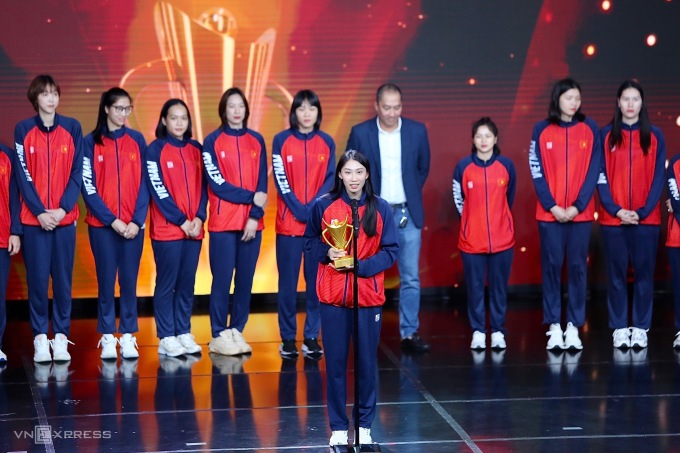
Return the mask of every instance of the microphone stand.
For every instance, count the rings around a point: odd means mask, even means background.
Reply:
[[[354,366],[354,398],[353,413],[355,440],[353,448],[347,447],[347,452],[381,452],[379,444],[367,444],[361,445],[359,439],[360,420],[359,413],[360,386],[359,373],[360,362],[359,359],[360,354],[359,341],[359,314],[358,259],[358,238],[360,230],[360,220],[358,212],[358,200],[352,200],[351,204],[352,210],[352,222],[354,230],[352,242],[354,265],[352,269],[353,279],[353,344]],[[337,449],[331,449],[335,452],[345,451],[343,447],[343,450]]]

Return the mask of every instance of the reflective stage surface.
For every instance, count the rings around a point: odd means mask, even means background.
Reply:
[[[680,451],[680,356],[673,351],[673,312],[669,301],[657,302],[648,350],[622,352],[612,348],[604,299],[590,302],[589,323],[581,334],[585,347],[581,353],[547,353],[540,301],[516,301],[510,303],[507,325],[508,349],[504,352],[470,352],[470,335],[464,304],[425,301],[421,313],[421,335],[433,345],[431,353],[406,355],[399,348],[396,307],[386,308],[379,354],[379,409],[371,434],[385,452],[527,452]],[[253,355],[238,357],[215,356],[207,351],[210,332],[207,315],[194,315],[192,331],[204,349],[202,354],[177,359],[158,357],[153,318],[140,319],[139,360],[101,361],[95,319],[73,320],[71,336],[71,363],[33,364],[32,343],[28,322],[10,321],[3,344],[10,361],[0,369],[0,451],[91,451],[122,452],[145,451],[326,451],[330,434],[325,409],[324,361],[301,357],[292,361],[280,359],[277,313],[254,313],[243,335],[253,348]],[[353,394],[350,376],[349,402]]]

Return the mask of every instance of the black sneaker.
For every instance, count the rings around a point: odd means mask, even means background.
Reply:
[[[403,338],[400,345],[402,350],[410,352],[426,352],[430,350],[430,345],[423,340],[416,332],[411,337]]]
[[[302,350],[304,354],[311,355],[319,355],[323,353],[323,350],[319,344],[316,338],[306,338],[303,343]]]
[[[287,357],[289,358],[293,357],[297,357],[298,354],[298,350],[296,346],[296,343],[294,339],[290,339],[286,340],[283,340],[279,348],[280,353],[283,357]]]

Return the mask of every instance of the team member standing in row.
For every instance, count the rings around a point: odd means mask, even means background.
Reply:
[[[130,95],[124,89],[113,87],[101,95],[96,127],[84,140],[83,181],[82,193],[87,209],[85,221],[89,226],[88,231],[97,274],[98,292],[98,332],[102,334],[98,346],[102,346],[101,359],[113,359],[117,357],[116,345],[120,343],[122,357],[126,359],[139,357],[134,333],[138,331],[137,306],[137,281],[144,240],[143,228],[145,224],[149,201],[148,187],[143,180],[143,161],[146,145],[143,134],[126,127],[125,123],[133,108]],[[118,340],[114,336],[116,329],[115,290],[116,275],[120,285],[120,322],[118,330],[122,335]]]
[[[579,84],[570,78],[559,80],[553,87],[548,118],[536,124],[533,131],[529,154],[530,169],[537,196],[536,216],[541,244],[544,322],[549,325],[547,350],[570,349],[580,350],[583,346],[577,329],[585,323],[585,313],[587,270],[587,257],[591,227],[595,211],[593,196],[599,172],[600,141],[597,125],[581,112],[581,90]],[[561,275],[566,252],[569,279],[569,298],[566,329],[563,334],[561,326]]]
[[[244,339],[242,333],[248,320],[253,279],[262,239],[264,208],[267,198],[267,175],[266,148],[263,137],[258,133],[248,128],[249,108],[247,100],[241,89],[233,87],[224,92],[217,107],[222,126],[207,136],[204,142],[203,157],[206,176],[209,186],[210,213],[208,228],[210,233],[209,252],[211,271],[213,276],[210,300],[210,314],[212,338],[208,348],[212,352],[227,355],[235,355],[252,352],[252,348]],[[233,277],[234,291],[230,320],[227,324],[230,308],[230,288]]]
[[[10,269],[10,257],[16,255],[21,247],[22,228],[19,216],[21,205],[14,172],[11,149],[0,144],[0,363],[7,361],[7,356],[2,350],[2,341],[6,323],[6,293]]]
[[[667,170],[667,184],[669,199],[667,203],[669,212],[666,244],[671,272],[671,280],[673,285],[675,313],[675,324],[676,332],[673,344],[673,349],[680,350],[680,190],[678,186],[678,176],[680,173],[680,154],[677,154],[670,159]]]
[[[602,225],[602,236],[607,258],[609,327],[613,329],[613,346],[619,348],[632,347],[647,348],[647,331],[651,328],[655,263],[661,219],[659,201],[664,186],[666,151],[664,138],[660,130],[650,123],[644,99],[643,89],[636,81],[627,80],[618,88],[617,103],[613,120],[601,132],[603,151],[602,171],[597,186],[601,202],[604,209],[599,220]],[[629,260],[634,271],[634,291],[632,307],[632,327],[629,327],[627,275]]]
[[[294,96],[290,111],[290,128],[277,134],[273,141],[272,158],[275,184],[277,189],[276,244],[277,267],[279,276],[278,293],[278,320],[282,343],[279,350],[283,357],[292,358],[297,357],[296,336],[296,310],[297,286],[300,268],[300,258],[304,255],[304,274],[306,286],[306,318],[304,328],[304,340],[302,348],[305,354],[319,355],[323,352],[318,342],[320,327],[319,302],[315,286],[318,262],[304,253],[304,232],[312,203],[316,198],[329,192],[333,186],[335,161],[335,143],[329,135],[320,130],[322,111],[319,97],[312,90],[301,90]]]
[[[201,349],[190,332],[196,274],[204,231],[203,226],[206,216],[207,195],[201,159],[201,144],[191,139],[192,129],[191,117],[187,105],[181,99],[170,99],[163,105],[155,134],[157,138],[147,147],[145,176],[152,197],[150,233],[157,273],[153,301],[157,332],[160,339],[158,353],[174,357],[184,354],[200,353]]]
[[[39,75],[33,79],[28,90],[28,98],[38,114],[17,124],[14,132],[16,176],[22,200],[21,221],[23,228],[23,243],[31,326],[34,337],[34,362],[68,361],[71,357],[68,351],[69,340],[76,230],[75,224],[80,212],[77,203],[82,181],[82,169],[83,155],[81,125],[74,119],[56,114],[60,99],[60,87],[50,75]],[[50,276],[52,277],[53,299],[53,324],[54,339],[48,341],[47,336],[49,328],[48,289]]]
[[[513,257],[514,235],[514,226],[511,208],[514,200],[516,184],[516,173],[512,160],[500,155],[500,149],[497,144],[498,128],[489,117],[483,117],[472,125],[472,154],[458,163],[453,175],[453,197],[461,222],[458,245],[464,265],[468,298],[468,314],[473,333],[470,349],[485,349],[486,343],[485,282],[489,282],[490,304],[491,348],[505,349],[505,316],[507,305],[507,287]]]

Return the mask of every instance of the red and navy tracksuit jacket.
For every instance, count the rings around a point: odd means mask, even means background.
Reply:
[[[212,232],[243,231],[247,221],[250,217],[258,221],[258,232],[264,228],[264,209],[253,204],[254,193],[267,191],[267,173],[266,148],[263,137],[258,133],[247,128],[235,129],[225,126],[214,131],[206,137],[203,147],[203,161],[208,182],[208,190],[210,205],[210,215],[208,221],[208,230]]]
[[[13,173],[12,152],[10,148],[0,144],[0,248],[6,250],[9,245],[9,236],[14,234],[18,236],[22,234],[22,228],[20,218],[21,203],[19,195],[17,183]],[[3,291],[0,298],[4,299],[5,295]]]
[[[330,246],[322,240],[323,222],[331,224],[334,219],[342,223],[346,218],[351,226],[352,219],[351,201],[343,188],[341,197],[334,200],[327,195],[315,200],[305,232],[306,251],[319,262],[316,287],[320,302],[341,307],[352,307],[354,298],[353,272],[335,270],[327,255]],[[359,231],[357,251],[358,264],[359,306],[364,307],[382,306],[385,302],[384,285],[384,271],[390,268],[396,259],[399,247],[399,240],[391,208],[387,202],[376,196],[377,235],[369,238],[361,225]],[[358,203],[358,216],[363,219],[367,195],[364,193]],[[346,253],[353,256],[353,241]]]
[[[46,128],[38,115],[20,122],[16,125],[14,137],[15,143],[15,160],[17,180],[22,198],[21,222],[26,225],[40,226],[37,216],[49,209],[63,208],[66,213],[59,226],[71,225],[78,219],[79,213],[77,202],[81,187],[83,154],[82,141],[82,132],[80,124],[74,119],[55,114],[53,125]]]
[[[180,140],[170,136],[156,139],[147,147],[145,159],[145,175],[152,201],[150,211],[150,238],[159,241],[167,241],[187,239],[180,227],[186,220],[192,220],[197,217],[204,222],[206,217],[207,192],[203,177],[203,171],[201,155],[201,145],[194,140]],[[202,229],[196,240],[203,240],[204,233]]]
[[[145,224],[149,202],[149,194],[147,184],[143,181],[145,141],[140,132],[123,127],[113,132],[102,134],[103,145],[96,144],[91,133],[84,138],[83,182],[82,193],[87,209],[85,222],[92,227],[109,227],[117,218],[126,223],[133,222],[141,228]]]
[[[680,154],[676,154],[670,161],[667,170],[667,183],[668,193],[673,212],[668,217],[668,226],[666,244],[671,271],[671,279],[673,284],[675,313],[675,324],[676,330],[680,330],[680,190],[678,186],[678,180],[676,175],[680,173]]]
[[[667,238],[665,244],[667,247],[680,248],[680,190],[678,186],[678,182],[677,175],[680,174],[680,153],[670,159],[667,170],[667,183],[668,193],[673,212],[668,218]],[[673,280],[680,280],[678,277]]]
[[[327,134],[319,130],[306,134],[293,129],[288,129],[277,134],[273,140],[272,159],[275,184],[278,192],[277,201],[276,233],[289,236],[303,236],[311,205],[315,199],[331,190],[333,186],[335,166],[335,145],[333,139]]]
[[[453,196],[456,207],[461,218],[461,224],[458,245],[459,250],[466,253],[483,254],[497,253],[511,248],[514,244],[514,226],[511,208],[514,200],[516,184],[516,173],[513,163],[504,156],[494,155],[486,162],[472,154],[459,162],[454,170],[453,181]]]
[[[597,125],[589,117],[582,122],[575,120],[568,123],[562,121],[558,124],[552,124],[546,120],[539,122],[534,128],[529,153],[530,169],[537,196],[536,220],[546,222],[556,222],[549,209],[557,205],[566,208],[573,205],[580,212],[573,221],[582,222],[594,220],[595,207],[593,195],[598,178],[600,141]]]
[[[632,125],[621,124],[622,142],[620,146],[609,149],[608,142],[612,127],[611,123],[601,131],[604,157],[602,163],[603,168],[597,186],[601,202],[604,209],[599,218],[601,224],[607,226],[621,226],[621,221],[615,214],[621,209],[636,211],[640,219],[639,225],[660,225],[661,221],[659,202],[664,185],[666,152],[664,139],[659,129],[651,126],[651,144],[646,156],[640,145],[639,122]]]

